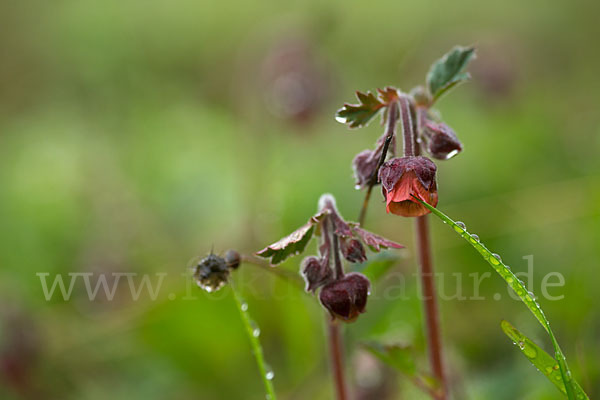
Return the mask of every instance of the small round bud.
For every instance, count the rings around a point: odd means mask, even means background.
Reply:
[[[430,95],[428,91],[422,86],[418,86],[413,89],[410,93],[413,97],[416,105],[419,106],[429,107],[431,104],[432,100]]]
[[[367,259],[364,247],[360,241],[356,239],[345,239],[341,238],[340,243],[341,250],[343,255],[345,259],[353,263],[361,263],[366,261]]]
[[[423,216],[430,211],[413,197],[415,197],[435,207],[438,201],[437,187],[435,178],[436,170],[436,165],[429,158],[418,156],[420,157],[409,157],[395,158],[383,164],[379,172],[379,178],[382,183],[382,192],[386,200],[386,208],[387,212],[402,216],[409,217]]]
[[[324,261],[314,256],[307,256],[302,262],[301,267],[302,275],[306,282],[306,286],[305,290],[308,292],[313,291],[322,286],[331,280],[333,273],[331,269],[328,265],[324,265]]]
[[[345,322],[352,322],[357,319],[360,314],[364,313],[369,293],[370,283],[368,279],[363,275],[359,273],[350,273],[341,278],[326,285],[322,288],[319,297],[322,305],[329,311],[333,318],[339,319]]]
[[[193,276],[196,281],[197,285],[208,292],[213,292],[218,290],[224,286],[227,283],[230,271],[227,262],[222,258],[214,254],[210,254],[199,262],[195,268]]]
[[[462,151],[462,145],[455,133],[450,127],[443,123],[436,123],[428,120],[423,128],[422,137],[425,143],[425,148],[430,155],[434,158],[442,160],[446,160],[451,158]]]
[[[229,268],[233,269],[237,269],[239,266],[241,262],[241,258],[240,254],[236,251],[232,249],[229,249],[225,254],[224,258],[226,263]]]
[[[379,157],[377,155],[375,151],[369,150],[364,150],[355,156],[352,162],[352,166],[354,174],[356,181],[356,188],[361,189],[369,186],[372,176],[376,169],[379,161]]]

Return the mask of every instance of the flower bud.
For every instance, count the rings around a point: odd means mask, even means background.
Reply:
[[[210,254],[199,262],[195,268],[193,276],[196,280],[197,285],[208,292],[216,291],[223,287],[227,282],[230,271],[226,260],[214,254]]]
[[[236,251],[232,249],[229,249],[225,254],[224,258],[226,263],[229,268],[233,269],[237,269],[241,263],[241,259],[240,254]]]
[[[323,261],[314,256],[309,256],[302,261],[301,268],[302,274],[306,282],[306,286],[305,290],[308,292],[313,291],[322,286],[331,280],[333,274],[331,268],[327,265],[325,265]]]
[[[462,151],[462,145],[455,133],[450,127],[443,123],[436,123],[428,120],[423,128],[422,133],[422,138],[425,143],[425,148],[430,155],[436,159],[445,160],[450,159],[461,151]]]
[[[322,288],[319,297],[322,304],[330,313],[332,317],[347,322],[353,322],[362,313],[364,313],[369,293],[370,283],[368,279],[363,275],[359,273],[350,273],[341,278],[326,285]]]
[[[359,240],[355,239],[348,239],[340,238],[340,247],[343,255],[345,259],[353,263],[361,263],[366,261],[367,259],[364,247]]]
[[[356,188],[360,189],[368,186],[373,174],[378,166],[379,158],[375,151],[369,150],[364,150],[355,156],[352,162],[352,166],[354,173],[356,181]]]
[[[379,172],[379,178],[382,184],[382,192],[386,200],[386,211],[400,216],[411,217],[421,216],[429,213],[429,210],[413,197],[415,197],[435,207],[438,201],[437,187],[435,178],[436,166],[432,161],[424,157],[419,156],[417,157],[409,157],[395,158],[382,165]]]

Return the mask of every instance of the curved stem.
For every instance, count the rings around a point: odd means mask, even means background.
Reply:
[[[336,400],[348,400],[343,363],[343,356],[342,341],[339,324],[334,320],[328,320],[329,348],[336,394]]]
[[[386,136],[381,155],[378,162],[377,166],[370,179],[362,206],[359,214],[358,223],[363,226],[366,214],[373,186],[377,183],[378,177],[378,171],[385,161],[391,142],[394,137],[398,118],[398,102],[394,101],[388,107],[388,118],[386,128]]]
[[[404,157],[417,155],[415,149],[416,143],[414,129],[411,112],[409,99],[405,94],[399,98],[401,121],[402,125],[403,137],[403,141]]]

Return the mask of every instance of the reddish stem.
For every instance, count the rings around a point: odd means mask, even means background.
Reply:
[[[380,168],[384,163],[392,140],[394,138],[396,125],[398,120],[398,103],[395,101],[388,106],[388,116],[385,134],[387,135],[383,146],[381,155],[375,170],[369,181],[366,194],[359,214],[358,223],[363,226],[366,214],[373,186],[378,182],[378,172]]]
[[[429,359],[433,374],[440,386],[441,392],[437,399],[442,400],[447,399],[447,385],[444,368],[443,357],[443,351],[439,318],[439,313],[435,288],[428,222],[427,215],[416,218],[416,229],[421,281],[425,319],[425,324],[428,348]]]
[[[339,324],[334,320],[328,320],[329,346],[332,368],[337,400],[348,400],[343,364],[343,356],[342,343]]]
[[[423,294],[423,304],[425,320],[425,328],[427,339],[429,359],[432,371],[440,386],[440,392],[436,399],[441,400],[447,400],[447,384],[444,370],[443,355],[437,300],[435,289],[434,275],[427,215],[416,218],[416,231],[420,270],[420,277]],[[417,116],[416,127],[413,121],[410,102],[407,96],[402,96],[399,101],[404,143],[404,156],[416,156],[420,154],[420,146],[416,139],[417,135],[423,124],[426,110],[419,107],[416,112]]]

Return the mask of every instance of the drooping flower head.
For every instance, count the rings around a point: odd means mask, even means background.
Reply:
[[[415,197],[435,207],[438,201],[436,178],[436,166],[432,161],[425,157],[418,156],[416,157],[409,157],[395,158],[383,164],[379,171],[379,179],[382,184],[382,192],[386,200],[386,208],[387,212],[406,217],[415,217],[424,215],[429,213],[428,209],[421,204]]]

